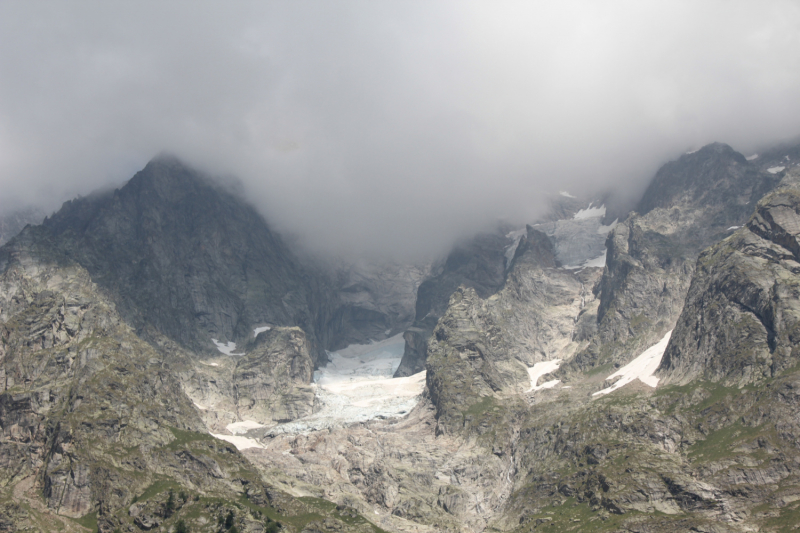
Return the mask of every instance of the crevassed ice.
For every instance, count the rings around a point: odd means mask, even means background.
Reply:
[[[316,402],[323,407],[317,412],[307,417],[274,427],[268,432],[272,435],[283,433],[301,433],[380,418],[395,418],[407,414],[417,403],[425,385],[425,371],[408,377],[392,378],[402,359],[405,343],[401,333],[385,340],[365,345],[352,345],[336,352],[329,352],[329,364],[313,373],[316,386]]]

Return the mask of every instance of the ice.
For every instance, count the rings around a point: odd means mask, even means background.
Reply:
[[[759,156],[759,154],[752,154],[754,155],[747,156],[746,159],[747,161],[751,161],[757,159]]]
[[[569,193],[570,192],[565,191],[559,191],[559,194],[562,196],[569,198],[577,198]]]
[[[229,424],[226,427],[227,430],[235,435],[242,434],[246,434],[249,430],[254,429],[262,428],[266,426],[257,422],[248,420],[237,422]]]
[[[262,448],[264,447],[254,439],[240,436],[235,436],[220,434],[212,434],[211,435],[216,438],[230,443],[234,445],[238,450],[242,450],[250,448]]]
[[[601,267],[599,268],[605,267],[606,261],[606,256],[607,252],[605,249],[601,255],[593,259],[586,261],[583,266],[586,267]]]
[[[527,369],[531,382],[531,386],[525,393],[547,388],[552,388],[561,381],[559,380],[552,380],[537,386],[536,384],[539,378],[558,369],[561,363],[561,359],[557,359],[553,360],[536,363],[533,367],[528,367]]]
[[[589,267],[597,267],[601,268],[605,267],[606,261],[606,256],[607,252],[605,249],[598,257],[588,260],[581,264],[577,265],[569,265],[561,267],[567,270],[577,270]]]
[[[618,222],[618,218],[617,217],[610,225],[606,226],[601,224],[598,228],[597,231],[598,234],[605,235],[607,234],[617,226]]]
[[[772,167],[767,169],[767,170],[769,173],[776,174],[784,170],[785,168],[785,166],[775,166],[777,167]]]
[[[646,350],[632,361],[606,379],[610,380],[617,377],[621,378],[612,385],[612,386],[597,392],[593,393],[593,396],[604,395],[612,392],[637,379],[651,387],[656,387],[659,379],[653,375],[659,366],[669,341],[672,331],[668,331],[660,341]]]
[[[574,215],[573,219],[580,220],[578,219],[583,219],[599,217],[603,217],[606,213],[606,209],[604,205],[602,205],[599,207],[592,207],[593,204],[591,204],[585,209],[581,209]]]
[[[254,334],[254,338],[258,336],[258,334],[262,333],[263,332],[268,331],[272,328],[269,326],[265,326],[261,327],[258,327],[253,330]]]
[[[242,353],[233,353],[233,350],[235,350],[236,346],[235,342],[230,341],[226,344],[224,344],[215,339],[212,338],[213,343],[214,343],[218,350],[226,355],[233,356],[242,356],[246,354]]]
[[[316,401],[322,409],[310,416],[272,428],[268,434],[273,435],[281,433],[301,433],[380,418],[394,418],[402,416],[415,407],[424,388],[426,376],[424,371],[409,377],[392,378],[401,361],[405,345],[402,333],[385,340],[365,345],[352,345],[336,352],[330,352],[328,365],[314,373],[316,385]]]

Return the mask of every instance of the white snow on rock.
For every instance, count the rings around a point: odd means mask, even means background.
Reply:
[[[536,384],[539,378],[558,369],[561,363],[561,359],[557,359],[553,360],[536,363],[533,367],[528,367],[527,369],[531,382],[531,387],[525,393],[547,388],[551,388],[558,384],[561,380],[552,380],[537,386]]]
[[[605,216],[606,212],[606,208],[603,204],[599,207],[592,207],[593,204],[591,204],[585,209],[581,209],[574,215],[573,219],[578,220]]]
[[[737,230],[738,229],[742,227],[743,226],[732,226],[728,228],[727,227],[727,231]]]
[[[754,155],[747,156],[746,159],[747,161],[751,161],[757,159],[759,156],[759,154],[752,154]]]
[[[254,429],[262,428],[266,426],[257,422],[248,420],[237,422],[229,424],[226,427],[227,430],[235,435],[242,434],[246,434],[249,430]]]
[[[220,434],[212,434],[211,435],[216,438],[230,443],[234,445],[238,450],[242,450],[250,448],[262,448],[264,447],[254,439],[246,437],[239,436],[235,436]]]
[[[224,344],[215,339],[212,338],[212,340],[215,345],[220,352],[230,356],[242,356],[246,354],[242,353],[233,353],[233,350],[235,350],[236,346],[235,342],[230,341],[226,344]]]
[[[785,166],[775,166],[777,167],[772,167],[767,169],[767,170],[769,173],[776,174],[784,170],[785,168]]]
[[[559,194],[562,196],[569,198],[577,198],[569,193],[570,192],[565,191],[559,191]]]
[[[254,334],[254,338],[258,336],[258,334],[262,333],[263,332],[268,331],[272,328],[269,326],[265,326],[261,327],[258,327],[253,330]]]
[[[636,379],[638,379],[649,386],[655,388],[659,380],[654,374],[660,364],[664,353],[668,344],[672,331],[668,331],[660,341],[646,350],[632,361],[607,378],[609,380],[618,377],[620,378],[612,386],[597,392],[593,393],[593,396],[604,395],[612,392],[626,385]]]
[[[344,349],[328,354],[330,360],[327,365],[313,373],[316,384],[316,402],[322,408],[310,416],[269,429],[268,436],[283,433],[301,433],[376,419],[396,418],[405,415],[415,407],[425,386],[426,371],[411,376],[399,378],[392,378],[401,361],[405,344],[401,333],[385,340],[366,345],[351,345]]]
[[[686,155],[690,155],[695,153],[700,150],[698,149],[700,148],[690,151],[688,151],[687,150]]]

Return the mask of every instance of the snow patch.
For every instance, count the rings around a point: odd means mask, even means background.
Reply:
[[[776,174],[784,170],[785,168],[785,166],[775,166],[777,167],[772,167],[767,169],[768,172],[772,174]]]
[[[727,227],[727,231],[737,230],[738,229],[742,227],[743,226],[732,226],[728,228]]]
[[[559,194],[562,196],[569,198],[577,198],[569,193],[570,192],[565,191],[559,191]]]
[[[754,155],[747,156],[746,159],[747,161],[751,161],[757,159],[759,156],[759,154],[752,154]]]
[[[238,450],[242,450],[250,448],[265,448],[254,439],[240,436],[233,436],[221,434],[212,434],[211,435],[216,438],[230,443],[234,445]]]
[[[253,330],[254,334],[254,338],[258,336],[258,334],[262,333],[263,332],[268,331],[272,328],[269,326],[265,326],[261,327],[258,327]]]
[[[695,153],[700,150],[698,149],[700,148],[690,151],[688,151],[687,150],[686,155],[690,155]]]
[[[606,213],[606,209],[604,205],[602,205],[599,207],[593,207],[591,202],[588,208],[579,210],[573,217],[573,219],[578,220],[599,217],[604,217]]]
[[[552,380],[537,386],[536,384],[539,378],[558,369],[561,363],[561,359],[557,359],[553,360],[536,363],[533,367],[528,367],[527,369],[531,382],[531,387],[525,391],[526,393],[542,389],[551,388],[560,382],[560,380]]]
[[[660,341],[646,350],[632,361],[607,378],[609,380],[617,377],[621,378],[612,385],[612,386],[597,392],[593,393],[593,396],[604,395],[612,392],[637,379],[649,386],[655,388],[659,380],[654,374],[660,364],[672,333],[670,329]]]
[[[262,428],[266,426],[257,422],[248,420],[237,422],[229,424],[226,427],[227,430],[235,435],[246,434],[249,430],[254,429]]]
[[[226,344],[224,344],[215,339],[212,338],[212,340],[215,345],[220,352],[230,356],[242,356],[246,354],[242,353],[233,353],[233,350],[235,350],[236,346],[235,342],[230,341]]]

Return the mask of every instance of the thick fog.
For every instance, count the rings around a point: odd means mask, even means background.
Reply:
[[[529,221],[539,213],[548,193],[602,191],[613,186],[635,197],[662,162],[712,141],[722,141],[745,153],[800,135],[800,4],[796,1],[463,2],[190,2],[0,2],[0,210],[33,203],[55,208],[66,198],[124,182],[159,152],[172,152],[198,168],[240,178],[248,197],[275,227],[322,251],[401,256],[442,251],[456,238],[499,220]]]

